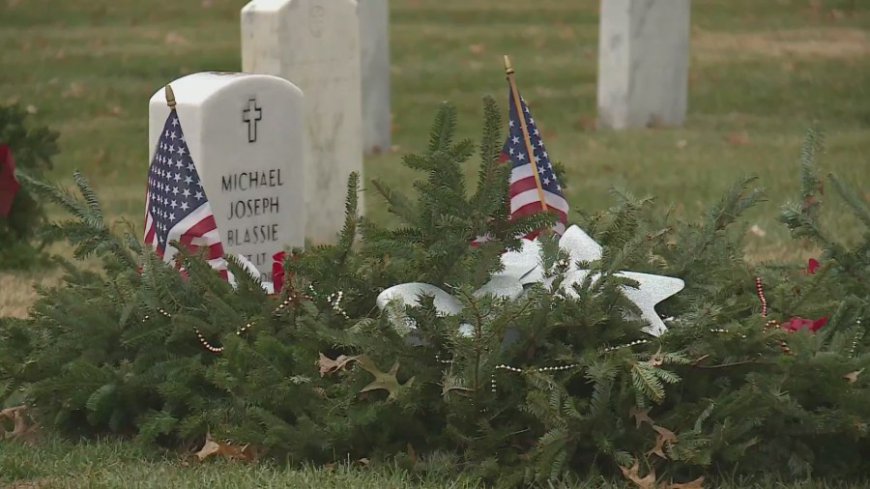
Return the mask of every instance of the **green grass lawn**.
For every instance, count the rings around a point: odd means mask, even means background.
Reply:
[[[458,489],[476,487],[473,483],[461,479],[439,480],[417,478],[401,471],[388,468],[371,470],[351,465],[338,466],[330,470],[311,468],[295,470],[264,463],[251,465],[222,462],[201,464],[192,456],[188,458],[176,454],[160,453],[140,448],[129,443],[115,442],[88,443],[77,445],[53,440],[42,444],[38,450],[19,445],[0,446],[0,488],[33,489],[68,488],[179,488],[200,487],[212,489],[249,488],[321,488],[330,487],[351,489],[412,488],[418,489],[451,488]]]
[[[198,487],[210,489],[263,488],[412,489],[459,489],[485,487],[471,480],[449,475],[422,476],[387,465],[365,468],[357,464],[346,464],[327,469],[313,468],[294,469],[267,463],[248,464],[209,461],[201,464],[195,458],[174,453],[162,453],[144,449],[128,443],[110,441],[73,444],[53,439],[42,442],[38,450],[22,445],[0,443],[0,489],[119,488],[189,488]],[[721,489],[833,489],[870,488],[870,484],[840,484],[836,482],[814,481],[785,482],[773,479],[761,479],[756,481],[728,480],[708,481],[705,487]],[[557,489],[637,489],[627,483],[594,478],[586,481],[565,482],[549,487]],[[667,487],[666,480],[661,485]]]
[[[806,129],[815,122],[828,134],[828,150],[822,166],[855,183],[870,180],[870,6],[848,0],[700,0],[693,2],[689,118],[684,128],[618,132],[596,131],[597,1],[568,2],[563,0],[408,0],[392,2],[393,104],[396,153],[368,159],[365,176],[403,183],[410,174],[398,164],[403,153],[419,149],[427,138],[431,116],[440,102],[447,100],[458,106],[465,135],[477,137],[481,119],[480,97],[491,93],[506,107],[506,89],[500,55],[512,54],[520,87],[533,109],[551,155],[568,166],[569,199],[574,209],[599,210],[612,204],[607,191],[614,186],[657,197],[662,207],[674,206],[678,214],[694,219],[740,175],[757,174],[769,192],[770,204],[754,213],[766,235],[752,237],[752,251],[762,256],[789,254],[785,233],[774,221],[779,204],[796,193],[798,150]],[[73,169],[80,169],[93,180],[111,212],[141,223],[147,158],[147,100],[156,90],[177,77],[201,70],[240,70],[239,11],[245,0],[212,0],[154,4],[129,0],[8,0],[0,8],[0,66],[0,102],[16,100],[36,111],[36,118],[62,132],[62,150],[54,176],[67,180]],[[844,237],[850,237],[850,221],[832,207],[830,225],[842,228]],[[380,219],[387,217],[377,198],[369,198],[369,214]]]
[[[597,0],[393,0],[392,5],[393,100],[395,152],[367,159],[365,178],[379,177],[398,185],[412,175],[400,165],[401,155],[425,145],[432,113],[444,99],[458,106],[463,133],[476,139],[481,122],[481,97],[490,93],[507,106],[501,54],[513,56],[519,86],[533,110],[551,155],[567,166],[568,199],[574,209],[597,211],[611,206],[609,188],[620,187],[639,195],[656,195],[659,207],[693,221],[741,175],[756,174],[768,192],[768,201],[749,215],[760,231],[750,234],[747,252],[756,260],[802,257],[813,251],[791,241],[776,220],[779,205],[797,194],[800,146],[806,129],[816,123],[828,136],[820,169],[835,172],[870,197],[870,3],[849,0],[693,0],[689,117],[684,128],[613,132],[596,130]],[[36,120],[61,132],[62,151],[52,176],[68,183],[72,170],[81,169],[93,181],[111,214],[141,225],[147,158],[147,102],[152,93],[173,79],[196,71],[240,70],[239,12],[244,0],[149,2],[129,0],[6,0],[0,4],[0,103],[18,102],[30,109]],[[0,442],[0,486],[17,487],[467,487],[465,481],[416,481],[408,475],[385,470],[294,471],[272,466],[189,465],[177,455],[155,455],[129,445],[114,443],[78,446],[53,441],[36,449]],[[0,273],[0,315],[23,314],[34,296],[24,284],[51,279],[52,271],[14,275]],[[832,198],[823,219],[847,241],[858,233],[842,205]],[[368,198],[368,214],[379,220],[389,219],[377,198]],[[787,487],[830,487],[814,482]],[[755,487],[785,487],[771,480]],[[587,487],[608,487],[592,480]]]

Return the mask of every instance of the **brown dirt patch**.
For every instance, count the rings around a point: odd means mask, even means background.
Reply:
[[[844,59],[870,57],[870,33],[856,28],[833,28],[827,27],[760,32],[721,32],[694,30],[692,37],[692,45],[693,55],[703,60],[710,59],[716,60],[743,56],[750,57]]]
[[[28,310],[38,297],[36,292],[33,287],[38,284],[45,285],[50,285],[57,282],[59,274],[53,273],[48,276],[37,278],[24,274],[1,273],[0,276],[0,317],[17,317],[21,318],[26,317]]]

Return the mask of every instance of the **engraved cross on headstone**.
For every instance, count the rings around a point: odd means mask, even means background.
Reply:
[[[262,109],[257,106],[256,98],[251,98],[248,102],[248,106],[243,111],[242,121],[248,123],[248,142],[251,143],[256,142],[257,138],[257,122],[262,119]]]

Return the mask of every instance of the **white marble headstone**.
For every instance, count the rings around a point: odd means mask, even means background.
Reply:
[[[359,0],[359,11],[361,54],[363,131],[364,149],[367,155],[389,151],[391,147],[392,122],[391,117],[391,100],[389,28],[389,0]]]
[[[307,184],[306,238],[315,244],[335,242],[344,222],[346,187],[350,173],[356,171],[362,176],[363,165],[359,25],[356,0],[253,0],[241,10],[242,54],[243,72],[277,75],[291,81],[305,92],[307,134],[309,141]],[[360,194],[360,209],[365,208]]]
[[[304,246],[305,165],[304,108],[302,92],[287,80],[273,76],[232,73],[199,73],[186,76],[170,83],[177,102],[176,110],[192,158],[212,208],[226,254],[242,254],[255,265],[265,280],[271,280],[272,255],[287,247]],[[151,98],[149,108],[149,162],[170,109],[167,105],[164,89],[160,88]]]
[[[690,0],[601,0],[601,11],[599,37],[598,120],[600,127],[619,129],[655,126],[678,126],[683,124],[687,109],[690,29]]]

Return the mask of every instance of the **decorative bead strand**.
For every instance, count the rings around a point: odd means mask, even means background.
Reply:
[[[435,358],[438,363],[445,365],[453,364],[454,360],[453,359],[443,360],[440,358],[440,353],[436,353]]]
[[[755,281],[756,291],[762,306],[761,315],[764,319],[768,314],[768,307],[766,298],[761,277],[756,276]]]
[[[338,291],[327,296],[326,300],[329,302],[332,307],[333,311],[340,315],[346,319],[350,319],[346,312],[341,306],[340,304],[343,298],[343,291]]]
[[[504,364],[500,364],[495,367],[494,371],[495,370],[507,370],[516,373],[522,373],[522,370]],[[495,371],[491,372],[490,386],[491,384],[491,391],[493,395],[497,394],[497,384],[496,380]]]
[[[281,303],[279,304],[273,312],[273,314],[277,314],[283,311],[284,308],[288,307],[297,296],[295,295],[297,294],[291,294]]]
[[[761,314],[762,318],[766,318],[768,314],[768,306],[761,277],[756,276],[755,281],[756,291],[762,306]],[[779,344],[783,353],[790,355],[792,352],[784,340],[780,340]],[[775,320],[770,320],[766,323],[766,327],[780,327],[780,323]]]
[[[535,368],[528,369],[527,372],[539,371],[542,372],[554,372],[570,370],[579,366],[579,364],[570,364],[568,365],[556,366],[544,367],[539,369]]]
[[[726,334],[730,333],[730,331],[726,329],[722,328],[712,328],[709,330],[711,333],[718,334]],[[748,337],[744,334],[740,334],[741,339],[745,339]]]
[[[220,354],[224,351],[224,347],[214,346],[209,342],[198,328],[194,328],[194,331],[200,344],[207,350],[215,354]],[[291,294],[273,310],[273,315],[278,314],[288,307],[297,296],[296,294]],[[235,332],[238,337],[249,331],[256,324],[253,322],[249,322]],[[158,312],[165,317],[171,319],[172,315],[162,308],[158,308]],[[150,319],[150,316],[146,314],[142,319],[142,323],[144,323]]]
[[[859,330],[854,337],[851,343],[849,350],[849,354],[850,358],[854,358],[857,350],[859,341],[863,338],[864,334],[865,334],[863,330]],[[860,325],[862,320],[858,319],[856,324]]]
[[[508,365],[504,364],[500,364],[495,367],[496,370],[506,370],[515,373],[522,374],[523,370],[519,368],[512,367]]]
[[[198,329],[195,329],[196,336],[203,347],[209,351],[215,354],[220,354],[224,351],[224,347],[218,347],[211,345],[201,333]]]
[[[579,364],[575,363],[566,365],[537,368],[533,367],[525,370],[504,364],[495,365],[495,370],[507,370],[507,371],[519,374],[534,372],[554,372],[571,370],[580,366]],[[490,380],[492,394],[497,394],[497,384],[495,374],[493,371]]]
[[[326,297],[326,301],[330,304],[334,312],[340,315],[346,319],[350,319],[345,310],[341,306],[340,304],[343,298],[343,291],[340,290],[330,294]],[[317,297],[319,296],[316,290],[311,283],[308,287],[313,297]]]
[[[603,350],[606,353],[612,352],[621,349],[628,348],[642,344],[647,344],[651,340],[639,339],[626,344],[619,345],[611,347],[608,347]]]

